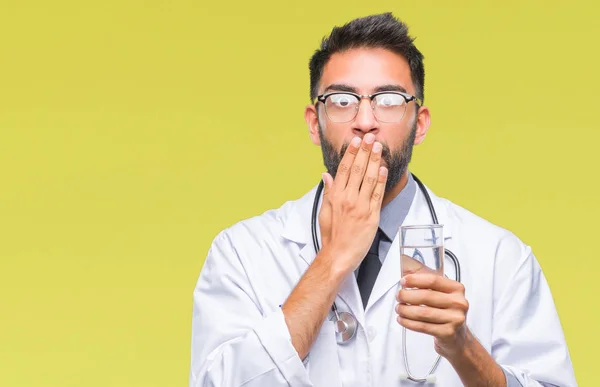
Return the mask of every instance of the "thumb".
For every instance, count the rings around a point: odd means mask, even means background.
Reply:
[[[323,174],[322,172],[322,177],[324,184],[323,197],[325,198],[329,193],[331,189],[333,179],[332,178],[330,174],[326,172],[324,172]]]

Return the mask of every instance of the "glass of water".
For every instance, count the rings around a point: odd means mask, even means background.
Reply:
[[[434,225],[409,225],[400,227],[400,254],[401,278],[408,274],[426,272],[434,273],[444,276],[444,270],[443,265],[444,261],[443,230],[443,225],[432,224]]]

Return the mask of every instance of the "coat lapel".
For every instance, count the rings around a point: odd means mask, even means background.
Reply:
[[[398,285],[401,277],[400,266],[400,244],[399,231],[398,229],[375,283],[365,312],[369,310],[371,306],[384,296],[390,289]],[[433,223],[430,211],[424,196],[420,189],[417,190],[409,211],[402,225],[425,225]],[[428,190],[430,196],[440,224],[445,225],[443,230],[445,242],[451,238],[452,231],[450,225],[446,223],[448,219],[445,205],[430,191]]]

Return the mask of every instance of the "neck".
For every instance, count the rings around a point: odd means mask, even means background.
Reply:
[[[401,177],[397,184],[390,189],[385,192],[382,203],[382,209],[388,204],[403,190],[406,185],[408,181],[408,169]]]

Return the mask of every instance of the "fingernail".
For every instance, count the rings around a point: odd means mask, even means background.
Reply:
[[[352,140],[351,144],[356,147],[358,147],[359,146],[361,142],[361,138],[359,137],[354,137]]]
[[[406,280],[405,278],[401,278],[400,283],[403,287],[404,286],[406,285]]]
[[[383,176],[386,175],[387,171],[385,167],[380,167],[379,172],[379,174]]]
[[[374,152],[378,152],[380,151],[382,147],[381,143],[377,142],[375,142],[375,145],[374,143],[372,151]]]
[[[369,133],[364,136],[364,141],[368,144],[372,144],[375,138],[375,136],[371,133]]]

